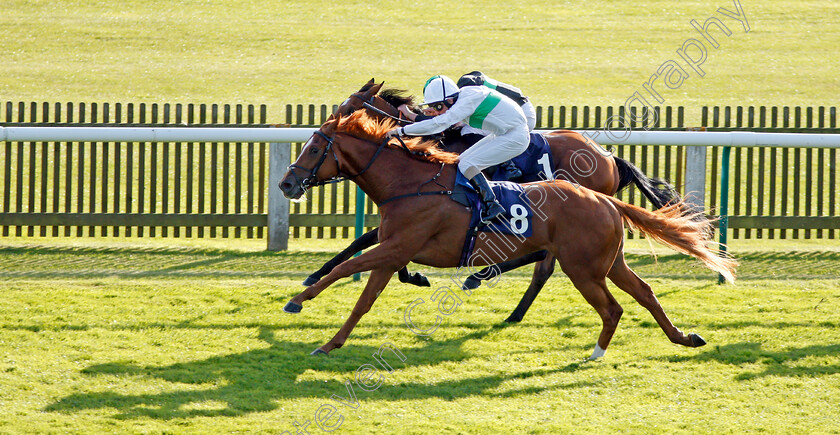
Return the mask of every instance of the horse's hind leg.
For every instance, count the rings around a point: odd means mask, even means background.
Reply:
[[[531,282],[528,288],[515,309],[504,322],[513,323],[521,321],[531,305],[550,277],[553,273],[555,265],[555,259],[553,255],[546,253],[545,258],[537,263],[535,267]]]
[[[351,258],[353,255],[378,243],[378,228],[374,228],[353,241],[350,245],[323,265],[320,269],[313,273],[303,281],[303,285],[309,287],[317,282],[339,264]],[[431,285],[427,277],[420,273],[410,274],[405,266],[398,271],[398,277],[401,282],[423,287],[427,287]]]
[[[648,310],[668,337],[671,342],[691,347],[698,347],[706,344],[702,337],[694,333],[686,335],[673,324],[664,311],[650,286],[635,274],[626,263],[622,249],[616,258],[608,274],[609,279],[617,286],[629,294],[642,306]]]
[[[346,248],[327,262],[318,270],[310,275],[303,283],[304,286],[311,286],[317,282],[331,271],[338,265],[352,257],[353,255],[378,243],[378,227],[364,234],[356,239]]]
[[[540,261],[545,260],[549,251],[538,251],[527,255],[490,266],[484,268],[478,272],[471,275],[465,279],[462,285],[462,289],[467,290],[471,290],[477,288],[481,285],[481,281],[489,280],[509,271],[523,266],[529,264]]]

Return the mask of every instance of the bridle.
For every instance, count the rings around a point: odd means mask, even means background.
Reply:
[[[329,183],[318,180],[316,173],[318,172],[325,161],[327,156],[330,152],[334,143],[334,139],[328,136],[319,130],[315,130],[312,137],[319,136],[327,141],[327,146],[317,162],[311,169],[302,167],[293,163],[288,166],[288,171],[294,176],[296,185],[305,191],[314,186],[327,184]],[[297,175],[293,169],[299,169],[303,171],[309,171],[309,175],[302,179]],[[333,150],[333,154],[337,167],[339,165],[337,157]]]
[[[341,167],[335,151],[333,147],[335,140],[335,136],[329,137],[320,130],[313,132],[313,138],[316,134],[327,141],[327,146],[317,162],[311,169],[302,167],[293,163],[288,166],[288,171],[294,176],[295,182],[298,186],[305,191],[312,187],[336,183],[347,180],[351,180],[364,174],[372,165],[389,142],[390,138],[386,137],[378,147],[376,151],[367,164],[360,172],[350,175],[341,176]],[[323,180],[319,180],[316,174],[327,159],[327,155],[332,152],[338,171],[337,175],[329,179]],[[300,178],[293,169],[299,169],[303,171],[309,171],[309,175],[304,178]]]
[[[385,137],[368,163],[360,172],[350,175],[341,176],[341,167],[336,153],[333,147],[335,140],[335,136],[329,137],[319,129],[313,133],[313,137],[317,135],[327,141],[327,145],[315,165],[311,168],[305,168],[294,163],[289,165],[287,169],[293,176],[298,187],[305,191],[312,187],[336,183],[353,179],[362,175],[370,168],[390,141],[390,137]],[[393,116],[372,105],[376,94],[366,100],[361,92],[351,94],[350,98],[356,98],[363,101],[363,107],[367,109],[401,123],[408,124],[412,121]],[[316,174],[321,168],[331,151],[338,171],[336,176],[325,180],[319,180]],[[410,150],[400,136],[396,136],[402,149],[412,156],[428,156],[426,152]],[[304,178],[300,178],[293,169],[298,169],[310,173]],[[402,195],[386,200],[385,202],[414,195]],[[433,194],[451,194],[451,191],[433,192]],[[438,173],[431,181],[434,181],[442,174]],[[431,194],[431,192],[424,192],[417,195]]]
[[[362,170],[355,174],[341,176],[341,167],[335,150],[333,146],[335,142],[335,136],[329,137],[320,130],[313,132],[313,138],[316,134],[327,141],[327,145],[315,165],[310,169],[294,164],[289,165],[288,170],[294,177],[296,185],[304,191],[312,187],[336,183],[357,178],[366,172],[373,164],[392,139],[386,136],[378,146],[376,151],[367,164]],[[436,180],[440,177],[443,170],[444,164],[441,164],[441,168],[435,176],[430,180],[421,184],[418,188],[418,192],[396,196],[382,201],[380,205],[399,199],[412,196],[441,195],[451,195],[453,192],[449,190],[429,192],[420,192],[419,189],[430,182],[434,182],[442,187]],[[327,154],[332,152],[336,165],[337,171],[337,175],[329,179],[323,180],[319,180],[316,174],[327,159]],[[397,137],[402,149],[412,156],[428,156],[428,152],[417,151],[411,150],[400,137]],[[293,169],[298,169],[304,171],[308,171],[309,175],[304,178],[300,178]]]
[[[379,146],[376,152],[365,168],[357,174],[342,177],[338,175],[327,180],[318,180],[316,174],[324,163],[328,153],[332,151],[336,166],[340,170],[340,166],[335,152],[332,148],[334,143],[334,137],[329,137],[320,130],[313,132],[313,138],[316,134],[328,142],[323,153],[313,168],[305,168],[295,164],[288,165],[288,169],[294,177],[296,183],[301,189],[306,190],[312,187],[335,183],[355,178],[363,174],[373,163],[390,140],[386,137]],[[401,123],[411,123],[411,121],[395,117],[372,105],[376,95],[372,95],[369,99],[365,99],[361,91],[351,94],[350,98],[355,98],[363,101],[363,107]],[[410,151],[401,138],[397,138],[401,144],[402,148],[406,150],[409,154],[418,155],[424,155],[422,153],[414,151]],[[309,175],[304,178],[299,177],[292,169],[298,169],[304,171],[308,171]]]
[[[385,117],[389,118],[399,123],[404,124],[410,124],[413,122],[404,118],[400,117],[394,116],[374,106],[373,103],[376,95],[372,95],[369,99],[366,100],[361,92],[355,92],[357,93],[351,94],[350,98],[355,98],[361,100],[363,104],[363,107]]]

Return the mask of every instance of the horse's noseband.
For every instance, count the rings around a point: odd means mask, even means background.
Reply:
[[[326,184],[331,182],[331,180],[326,180],[324,181],[318,180],[316,173],[318,172],[325,161],[327,156],[332,149],[334,139],[328,136],[319,130],[318,130],[312,135],[318,135],[327,141],[327,145],[324,150],[318,161],[312,169],[305,168],[295,164],[288,165],[288,169],[294,177],[296,184],[305,191],[311,187]],[[302,179],[292,170],[295,169],[299,169],[305,171],[309,171],[309,175]],[[336,166],[338,167],[338,160],[334,151],[333,155],[336,162]]]
[[[336,152],[332,149],[334,144],[334,138],[329,137],[318,129],[313,135],[319,135],[327,141],[327,145],[323,153],[314,167],[310,169],[294,164],[288,166],[289,172],[294,176],[296,184],[304,191],[311,187],[335,183],[347,180],[351,180],[364,174],[373,164],[389,142],[390,138],[385,137],[365,167],[357,174],[340,176],[340,166]],[[327,154],[332,151],[338,171],[335,177],[325,180],[319,180],[316,175],[325,161]],[[305,171],[309,171],[309,175],[305,178],[301,179],[292,169],[299,169]]]

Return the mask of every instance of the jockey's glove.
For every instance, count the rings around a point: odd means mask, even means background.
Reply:
[[[404,134],[402,127],[398,127],[391,130],[386,134],[386,137],[391,138],[401,136],[405,135]]]

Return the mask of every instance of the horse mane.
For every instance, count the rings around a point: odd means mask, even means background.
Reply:
[[[398,107],[404,104],[411,106],[415,106],[415,98],[413,95],[409,95],[407,90],[395,88],[387,88],[381,90],[378,94],[381,98],[394,107]],[[358,91],[361,93],[368,91],[375,83],[367,83]]]
[[[398,107],[401,105],[405,104],[409,106],[415,106],[414,96],[410,95],[407,95],[408,91],[401,89],[392,88],[388,88],[380,91],[378,95],[394,107]]]
[[[379,120],[370,116],[364,111],[357,111],[347,117],[340,118],[336,129],[336,133],[345,133],[360,139],[378,143],[384,140],[386,133],[397,127],[395,122],[390,119],[383,119]],[[442,150],[436,141],[423,139],[419,137],[411,137],[402,139],[409,150],[426,153],[421,159],[431,162],[450,164],[456,164],[460,155]],[[392,140],[388,146],[398,149],[403,149]]]

